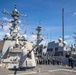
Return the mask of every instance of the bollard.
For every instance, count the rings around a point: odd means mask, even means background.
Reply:
[[[40,68],[36,71],[39,72],[40,72]]]

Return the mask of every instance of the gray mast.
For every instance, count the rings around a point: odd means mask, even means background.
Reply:
[[[43,27],[39,26],[36,28],[37,32],[37,43],[36,41],[37,46],[37,50],[36,51],[37,55],[40,54],[39,51],[39,47],[38,43],[39,43],[41,39],[40,34],[41,36],[40,32],[41,33],[42,28]]]
[[[62,10],[62,40],[64,43],[64,7]]]
[[[65,53],[64,50],[64,7],[62,10],[62,38],[63,50],[63,57]]]
[[[40,36],[41,34],[40,33],[42,29],[41,30],[41,26],[39,26],[36,28],[37,32],[37,45],[38,43],[41,39]]]
[[[39,26],[36,28],[34,29],[38,32],[37,33],[33,33],[31,34],[36,34],[37,35],[36,44],[37,45],[36,52],[35,52],[37,57],[38,56],[41,54],[40,48],[38,43],[39,43],[42,38],[41,36],[42,34],[41,33],[42,29],[41,24],[41,19],[39,22]]]

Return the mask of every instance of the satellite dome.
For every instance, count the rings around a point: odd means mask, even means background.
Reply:
[[[21,20],[19,20],[18,23],[21,23]]]
[[[17,11],[18,12],[16,8],[15,11]]]
[[[8,33],[4,34],[8,37],[10,37],[10,34]]]
[[[58,39],[59,42],[62,42],[62,38],[60,36]]]
[[[62,41],[62,38],[57,39],[60,40]]]
[[[23,35],[22,37],[26,39],[27,37],[27,35]]]
[[[65,40],[64,42],[65,46],[67,43]]]

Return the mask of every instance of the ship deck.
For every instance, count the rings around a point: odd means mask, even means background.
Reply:
[[[34,69],[30,70],[25,70],[27,71],[23,70],[25,71],[19,71],[15,70],[17,71],[13,70],[10,70],[0,67],[0,75],[76,75],[76,67],[73,68],[75,69],[71,69],[71,68],[67,66],[57,65],[52,66],[54,65],[37,65],[37,67],[33,70]]]

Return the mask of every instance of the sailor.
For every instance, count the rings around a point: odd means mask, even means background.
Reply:
[[[70,67],[71,65],[71,58],[69,56],[68,63]]]
[[[52,61],[53,65],[55,65],[55,58],[53,58]]]
[[[15,69],[14,74],[15,75],[17,74],[17,70],[15,65],[14,67],[14,71]]]
[[[71,55],[70,60],[71,69],[72,68],[74,68],[74,59]]]

